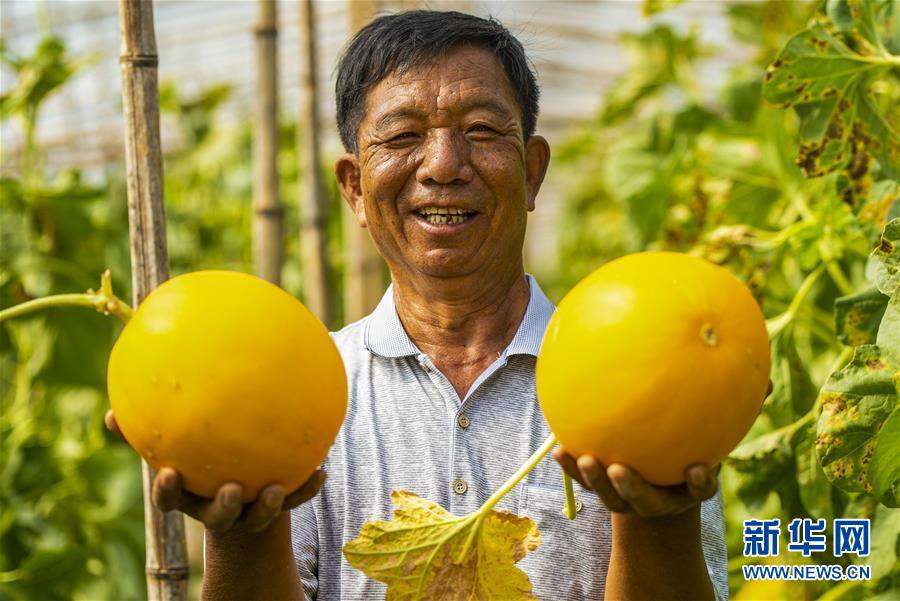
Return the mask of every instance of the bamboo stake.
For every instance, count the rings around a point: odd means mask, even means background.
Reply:
[[[161,148],[160,144],[157,71],[158,59],[153,22],[153,9],[151,0],[119,0],[121,57],[128,205],[133,287],[133,306],[137,307],[150,291],[168,278]],[[178,600],[187,598],[188,567],[186,554],[183,516],[177,512],[166,514],[159,511],[152,505],[150,490],[155,471],[142,461],[145,516],[146,574],[149,600],[154,601]]]
[[[280,283],[283,258],[283,207],[279,199],[279,190],[277,165],[278,147],[277,42],[277,8],[274,0],[258,0],[258,22],[255,28],[257,67],[257,78],[254,149],[254,214],[253,237],[255,271],[257,275],[276,284]]]
[[[319,112],[317,102],[317,64],[315,8],[313,0],[300,0],[300,6],[302,83],[300,112],[302,124],[299,130],[298,148],[301,162],[300,200],[301,240],[304,289],[304,299],[309,309],[327,325],[332,327],[332,292],[330,282],[331,271],[327,246],[328,204],[321,166],[319,135]]]
[[[358,226],[349,208],[345,206],[344,226],[346,261],[344,295],[344,321],[348,323],[360,319],[372,311],[377,304],[384,289],[383,262],[367,232]],[[378,8],[374,0],[350,0],[350,8],[351,30],[354,34],[371,20]]]

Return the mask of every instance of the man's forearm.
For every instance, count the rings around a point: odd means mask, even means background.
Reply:
[[[714,599],[714,591],[709,578],[700,540],[700,507],[696,506],[678,515],[654,518],[643,518],[632,513],[612,513],[613,544],[606,584],[605,600],[661,599],[684,600]]]
[[[221,533],[206,531],[206,559],[202,598],[208,601],[221,601],[231,599],[250,600],[254,599],[306,601],[291,548],[290,519],[289,512],[284,512],[262,533],[232,531]]]

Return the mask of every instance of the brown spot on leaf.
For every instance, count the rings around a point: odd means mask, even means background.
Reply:
[[[829,467],[834,477],[838,479],[842,479],[851,476],[854,472],[853,465],[851,461],[847,459],[840,459],[833,462]]]
[[[839,116],[835,115],[829,122],[826,133],[826,138],[829,138],[838,140],[842,138],[844,130],[843,124]]]
[[[886,254],[884,255],[889,255],[893,252],[895,247],[893,243],[889,240],[883,237],[882,237],[876,252]]]
[[[826,173],[818,166],[818,160],[821,154],[822,150],[821,146],[810,144],[801,144],[799,148],[796,163],[804,172],[809,177],[816,177]]]
[[[840,393],[834,392],[825,392],[822,399],[823,407],[823,411],[832,414],[838,413],[844,411],[846,408],[846,403]]]
[[[879,370],[883,369],[887,367],[886,363],[879,358],[874,358],[866,361],[866,366],[871,370]]]
[[[867,475],[868,466],[874,453],[877,441],[875,439],[871,439],[864,445],[863,452],[860,458],[861,472],[861,477],[866,477]]]

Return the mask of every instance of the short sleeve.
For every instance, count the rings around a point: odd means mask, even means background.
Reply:
[[[312,502],[307,502],[291,510],[291,531],[293,552],[306,598],[310,601],[314,601],[317,597],[318,589],[318,537],[317,520]]]
[[[701,504],[701,544],[710,579],[714,589],[717,601],[728,601],[728,578],[727,551],[725,537],[725,527],[721,483],[716,495]]]

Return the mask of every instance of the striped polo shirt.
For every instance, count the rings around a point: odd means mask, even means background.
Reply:
[[[405,489],[439,504],[456,516],[476,511],[550,435],[535,394],[535,363],[543,333],[555,309],[532,277],[528,276],[531,296],[524,318],[509,346],[477,380],[462,400],[429,356],[420,351],[406,333],[395,310],[392,286],[371,315],[332,334],[346,367],[349,389],[348,413],[325,463],[328,479],[317,497],[292,511],[292,539],[295,558],[307,598],[328,601],[371,601],[384,598],[386,586],[350,566],[341,554],[343,545],[357,536],[365,520],[391,520],[393,510],[389,494],[395,489]],[[541,531],[541,545],[516,564],[530,577],[536,597],[549,601],[602,600],[611,548],[611,515],[596,495],[574,483],[581,507],[574,521],[565,519],[561,469],[549,454],[495,507],[531,518]],[[701,539],[709,574],[719,599],[727,599],[727,566],[721,492],[701,505]]]

